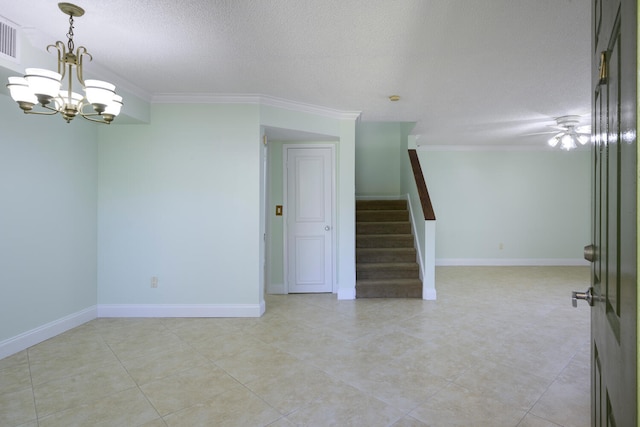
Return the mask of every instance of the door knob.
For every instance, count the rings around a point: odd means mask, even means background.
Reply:
[[[594,262],[596,257],[596,252],[595,245],[591,244],[584,247],[584,259],[590,262]]]
[[[328,231],[332,228],[328,225],[327,225],[324,227],[325,231]]]
[[[579,292],[573,291],[572,294],[572,303],[573,307],[577,307],[577,301],[580,300],[585,300],[591,306],[595,305],[594,304],[593,293],[593,288],[589,288],[586,292]]]

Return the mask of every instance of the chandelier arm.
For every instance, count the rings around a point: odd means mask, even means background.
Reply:
[[[80,105],[78,110],[78,114],[88,121],[104,124],[110,124],[114,118],[112,115],[95,112],[84,112],[84,107],[92,105],[87,103],[83,101]],[[100,119],[95,118],[99,117]]]
[[[65,59],[67,55],[66,48],[63,42],[58,41],[54,44],[48,45],[46,49],[49,53],[51,48],[56,48],[57,52],[57,71],[64,79],[66,69],[65,68],[65,63],[66,63]]]
[[[45,111],[31,110],[24,110],[22,111],[26,114],[45,115],[54,115],[60,112],[54,108],[47,106],[49,105],[45,105],[37,104],[44,108],[51,111],[47,112]]]
[[[76,59],[77,63],[76,70],[77,77],[84,88],[85,84],[83,74],[83,57],[86,56],[89,58],[89,61],[92,61],[92,56],[87,50],[84,46],[79,46],[76,51]]]
[[[104,124],[110,124],[111,122],[104,119],[104,118],[101,114],[97,113],[88,113],[86,114],[81,111],[79,111],[80,116],[89,121]],[[97,117],[96,116],[101,118],[102,119],[97,119],[93,117]]]

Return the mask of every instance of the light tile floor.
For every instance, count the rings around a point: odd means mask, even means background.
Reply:
[[[0,361],[0,426],[243,426],[384,426],[407,427],[430,426],[475,426],[562,427],[589,426],[589,307],[571,308],[570,291],[587,289],[590,276],[587,267],[438,267],[437,272],[437,301],[390,299],[338,301],[333,294],[266,296],[267,311],[262,318],[97,319]]]

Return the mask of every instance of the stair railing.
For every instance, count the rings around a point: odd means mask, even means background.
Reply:
[[[409,149],[408,152],[415,184],[414,191],[409,193],[408,198],[414,231],[417,241],[417,249],[423,285],[423,299],[428,300],[436,300],[435,277],[435,235],[436,217],[422,170],[417,153],[416,149]],[[412,193],[417,196],[411,197]]]

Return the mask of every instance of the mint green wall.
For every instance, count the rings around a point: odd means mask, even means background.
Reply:
[[[341,134],[341,120],[337,117],[332,117],[321,114],[315,114],[304,111],[295,111],[289,108],[281,108],[269,105],[262,105],[259,107],[260,115],[260,123],[264,126],[285,129],[301,131],[333,137],[339,137]]]
[[[77,117],[71,124],[65,123],[60,116],[42,117],[24,115],[8,96],[0,94],[0,343],[4,340],[94,306],[97,301],[96,291],[97,145],[97,126]]]
[[[569,152],[557,151],[419,151],[419,156],[437,217],[436,259],[556,259],[581,260],[583,248],[590,240],[590,152],[586,150]]]
[[[401,158],[400,153],[403,142],[403,131],[404,127],[402,123],[360,122],[356,125],[355,168],[356,196],[399,196],[401,192]]]
[[[267,210],[268,226],[268,233],[267,237],[268,245],[268,281],[267,292],[272,292],[280,293],[284,292],[284,229],[283,216],[275,216],[275,205],[284,205],[283,182],[283,142],[279,141],[269,141],[268,155],[269,183],[269,201]]]
[[[356,122],[352,120],[341,120],[340,125],[340,142],[338,148],[337,170],[338,188],[336,200],[337,206],[337,272],[339,289],[338,294],[338,299],[355,299],[355,190],[355,172],[354,167],[356,160],[355,148]]]
[[[100,129],[99,147],[98,300],[100,304],[255,304],[260,301],[261,260],[260,159],[261,141],[258,107],[254,105],[154,105],[150,125],[117,125]],[[158,288],[152,289],[149,282],[153,275],[159,278]]]

